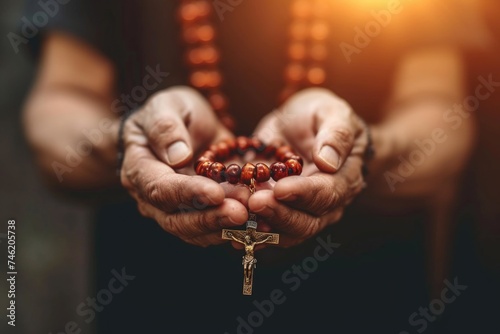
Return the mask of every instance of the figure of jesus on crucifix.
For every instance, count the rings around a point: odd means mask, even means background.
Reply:
[[[257,261],[254,255],[254,247],[259,244],[269,243],[270,244],[279,244],[279,235],[274,233],[265,233],[256,231],[257,224],[256,221],[256,215],[251,214],[245,230],[232,230],[224,229],[222,232],[222,238],[228,240],[232,240],[244,245],[245,249],[245,254],[243,257],[242,263],[244,270],[243,295],[252,295],[253,275],[253,270],[256,266]]]

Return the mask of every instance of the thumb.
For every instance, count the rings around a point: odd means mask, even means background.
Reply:
[[[215,116],[209,106],[198,93],[188,88],[176,87],[162,92],[152,97],[143,110],[143,121],[141,126],[147,137],[149,145],[159,159],[173,168],[185,167],[192,159],[194,152],[213,140],[217,133],[219,125]]]
[[[254,132],[254,135],[260,140],[267,145],[271,144],[282,143],[284,138],[281,129],[277,115],[278,111],[275,110],[264,117],[260,122]]]
[[[313,160],[317,167],[324,172],[335,172],[339,170],[351,152],[354,145],[354,141],[358,130],[356,124],[347,116],[337,110],[318,110],[314,118],[316,131],[316,135],[313,150]]]

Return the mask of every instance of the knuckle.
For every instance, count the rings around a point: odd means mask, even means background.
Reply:
[[[155,138],[163,136],[173,133],[177,127],[177,123],[172,119],[162,119],[160,120],[155,120],[150,129],[149,134],[152,138]]]
[[[330,183],[329,180],[325,180],[321,181],[314,180],[314,184],[313,187],[316,191],[311,192],[311,200],[309,204],[313,209],[315,211],[320,215],[324,214],[325,212],[329,211],[332,206],[336,205],[335,199],[331,194],[335,195],[335,192],[333,188],[329,186],[324,186]]]
[[[305,224],[304,235],[305,238],[309,238],[315,235],[319,232],[319,219],[317,218],[312,218],[309,220],[307,220]]]
[[[353,141],[354,141],[354,133],[349,129],[345,127],[341,127],[334,130],[333,134],[332,134],[334,141],[342,145],[343,144],[345,143],[345,146],[350,146]]]
[[[158,184],[155,179],[152,181],[148,181],[144,186],[144,192],[146,196],[152,203],[156,204],[160,204],[164,201],[164,197],[162,192],[159,188]]]
[[[181,236],[174,227],[178,225],[175,221],[174,215],[167,215],[162,218],[162,219],[158,221],[159,224],[162,228],[164,230],[167,232],[179,237]]]

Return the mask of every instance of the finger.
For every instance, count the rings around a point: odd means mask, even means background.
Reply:
[[[148,138],[151,147],[160,160],[175,168],[184,166],[192,159],[194,152],[202,145],[213,140],[217,133],[219,125],[210,107],[198,93],[191,89],[179,87],[164,91],[152,97],[141,112],[143,118],[141,124],[143,130]]]
[[[220,238],[220,230],[223,228],[230,228],[244,224],[248,218],[248,214],[246,208],[242,204],[235,200],[231,199],[225,199],[223,203],[217,207],[204,210],[196,210],[189,212],[179,212],[168,215],[164,215],[157,220],[164,229],[175,235],[181,236],[183,240],[188,241],[201,236],[214,232],[218,232]]]
[[[273,227],[288,234],[299,236],[311,236],[317,233],[320,228],[320,219],[303,212],[287,207],[276,200],[272,191],[270,190],[266,190],[255,193],[249,200],[249,209],[257,214]]]
[[[348,105],[338,102],[328,106],[318,108],[314,115],[314,126],[316,133],[313,149],[313,161],[319,169],[325,172],[335,172],[339,170],[351,152],[356,138],[360,134],[361,130]]]
[[[220,207],[203,210],[194,210],[190,212],[179,212],[175,214],[166,214],[161,210],[146,202],[139,199],[138,204],[139,211],[145,216],[155,219],[165,231],[176,236],[189,243],[204,247],[211,245],[217,245],[225,242],[221,237],[221,229],[226,227],[229,228],[240,225],[247,219],[246,210],[241,208],[241,204],[233,200],[227,200]]]
[[[260,194],[250,199],[250,206],[253,210],[253,202],[264,201],[266,204],[265,208],[259,211],[259,216],[264,219],[271,226],[271,230],[280,233],[280,247],[288,247],[296,245],[312,237],[324,229],[327,225],[338,221],[342,214],[341,210],[337,211],[333,211],[321,217],[315,217],[301,211],[296,210],[274,200],[270,194]]]
[[[341,170],[337,174],[316,173],[307,177],[291,177],[283,179],[276,183],[274,190],[274,194],[277,199],[284,202],[297,209],[305,211],[317,216],[321,216],[337,207],[342,207],[349,203],[351,199],[363,189],[364,183],[361,169],[362,161],[360,157],[349,157]]]
[[[212,180],[199,176],[188,176],[176,173],[169,167],[155,158],[148,148],[132,143],[127,147],[121,175],[122,177],[122,183],[127,189],[136,191],[141,198],[166,212],[174,212],[179,210],[184,207],[200,209],[209,206],[220,205],[223,201],[225,196],[224,191],[221,186]]]
[[[220,184],[223,189],[224,189],[226,199],[227,198],[231,198],[236,200],[246,207],[248,206],[248,200],[250,196],[250,192],[249,190],[246,186],[239,184],[234,185],[227,182]]]
[[[232,198],[237,200],[241,203],[246,207],[248,207],[248,201],[251,195],[251,191],[249,189],[246,185],[238,184],[234,185],[224,181],[221,185],[224,190],[226,198]],[[272,189],[272,186],[270,182],[266,182],[262,183],[256,183],[256,192],[264,189]]]
[[[340,219],[342,213],[341,210],[336,211],[332,211],[327,214],[320,217],[313,216],[301,211],[292,208],[276,201],[270,191],[263,192],[263,191],[252,196],[249,203],[251,210],[258,211],[258,215],[270,225],[272,230],[280,232],[280,247],[287,247],[298,244],[315,235],[325,228],[328,224],[336,222]]]
[[[284,126],[281,121],[279,116],[281,113],[276,110],[271,113],[265,116],[259,124],[257,128],[253,134],[264,143],[267,144],[284,142],[284,138],[282,133]]]

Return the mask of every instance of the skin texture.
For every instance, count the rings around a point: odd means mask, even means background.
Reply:
[[[264,118],[255,132],[266,143],[278,138],[286,141],[304,157],[304,174],[261,185],[258,192],[250,197],[247,189],[239,185],[219,184],[206,178],[193,175],[191,165],[193,156],[202,149],[202,143],[213,143],[232,136],[218,121],[206,101],[191,88],[175,87],[157,93],[148,100],[141,110],[128,119],[124,127],[125,156],[120,178],[115,175],[115,167],[118,119],[111,107],[114,98],[115,76],[112,64],[96,51],[78,40],[58,33],[48,35],[43,51],[38,77],[24,109],[24,125],[27,138],[48,181],[61,188],[72,190],[104,189],[122,184],[136,200],[141,213],[154,219],[168,232],[191,244],[206,246],[220,243],[220,228],[242,225],[247,220],[247,206],[265,220],[258,229],[282,233],[280,246],[287,247],[298,244],[339,220],[346,206],[369,184],[361,199],[367,206],[376,206],[381,210],[403,211],[416,205],[426,205],[414,199],[427,198],[431,201],[444,192],[447,184],[453,184],[463,168],[473,143],[474,121],[468,121],[449,135],[448,140],[438,146],[435,153],[394,191],[390,191],[383,176],[385,171],[397,171],[398,156],[407,154],[415,148],[413,140],[428,137],[430,130],[443,126],[443,114],[452,102],[460,102],[464,94],[462,61],[455,50],[435,49],[412,54],[402,60],[394,81],[393,92],[383,122],[371,126],[376,155],[370,166],[370,179],[364,180],[361,173],[362,157],[368,143],[365,125],[346,102],[331,92],[323,89],[310,89],[299,92],[281,107]],[[104,117],[111,120],[110,130],[85,158],[60,183],[53,169],[53,161],[64,161],[66,152],[64,147],[83,139],[81,128],[95,128]],[[449,97],[414,99],[424,93]]]

